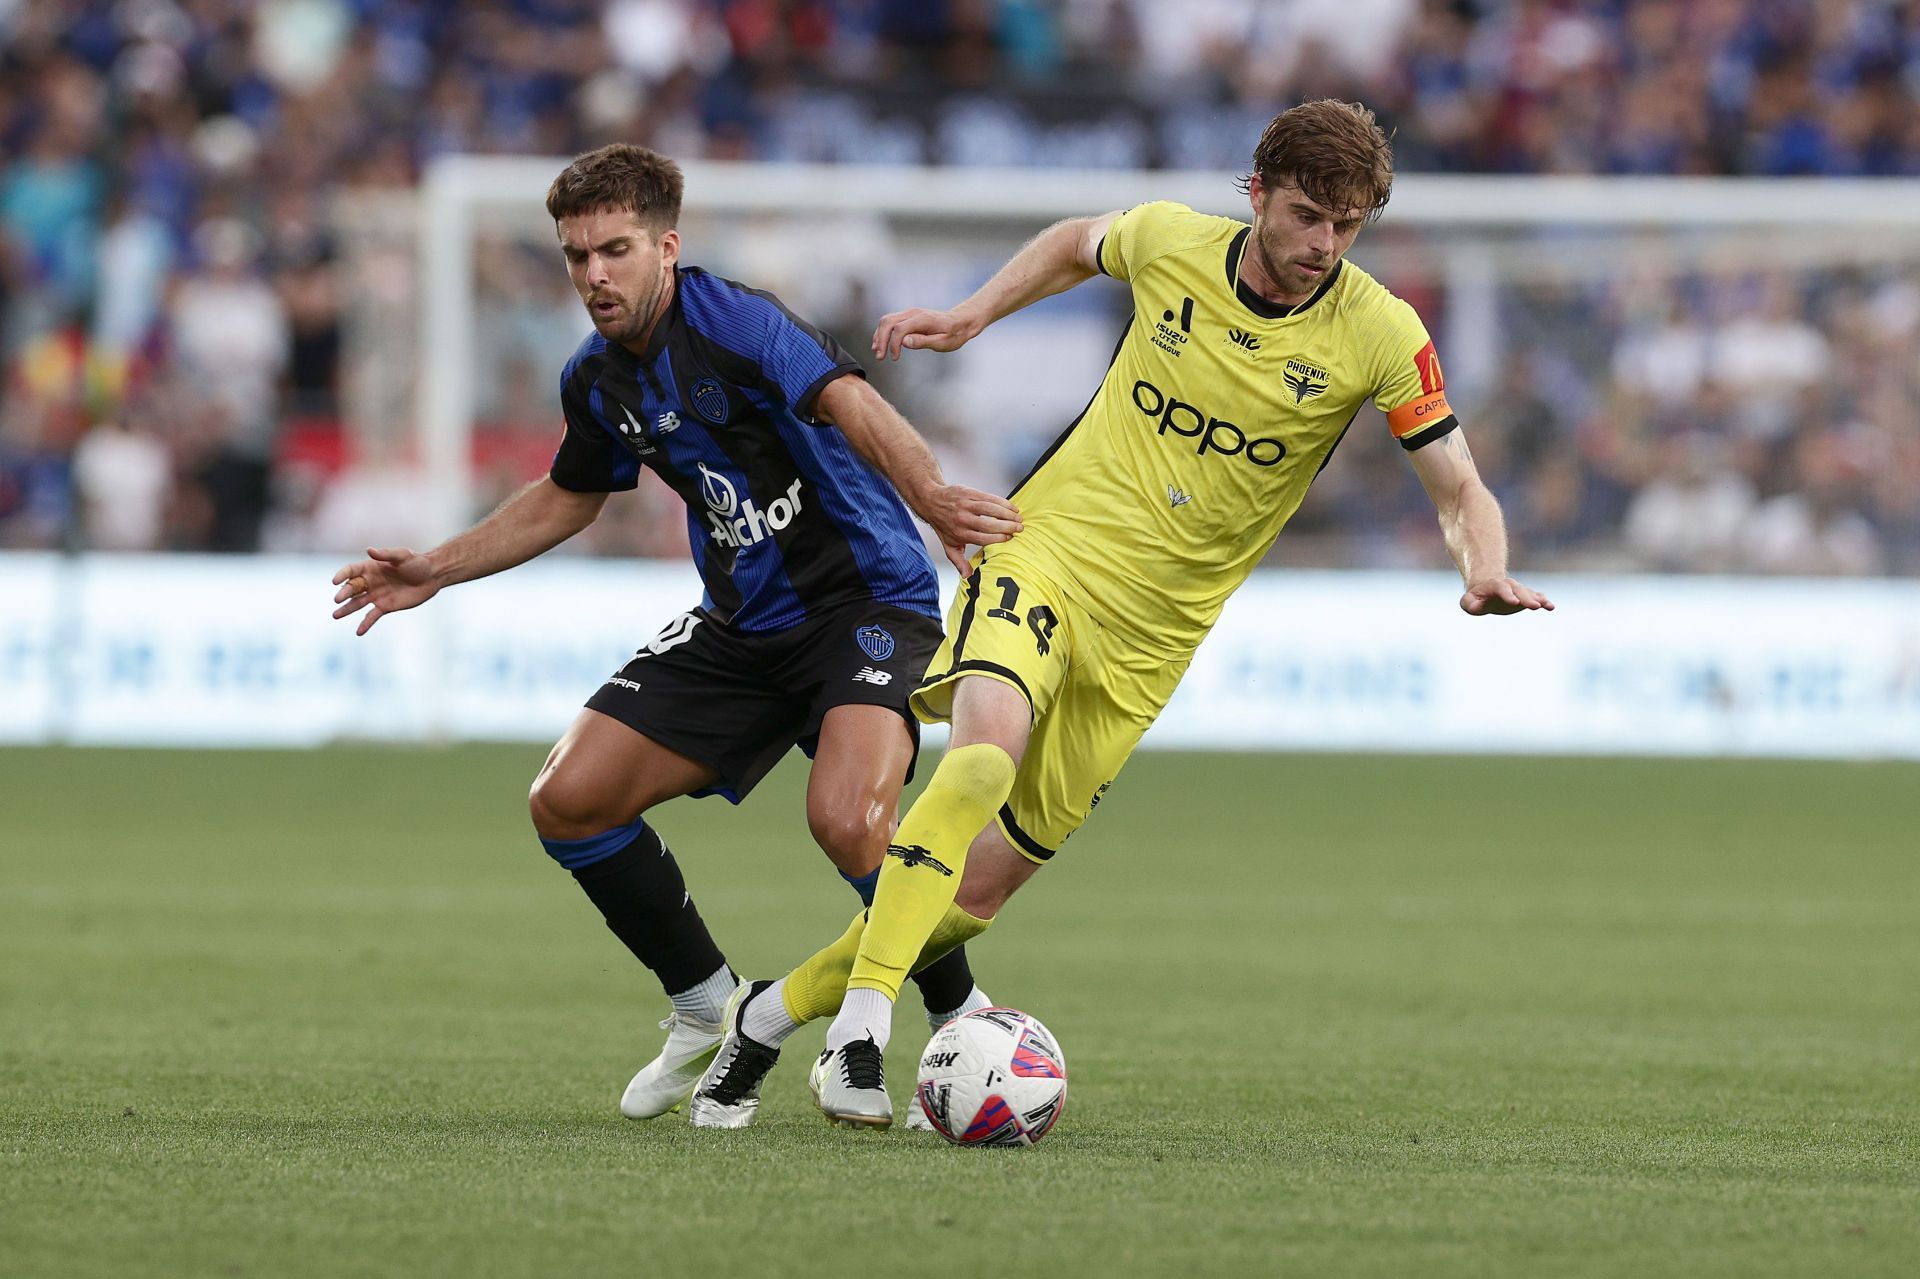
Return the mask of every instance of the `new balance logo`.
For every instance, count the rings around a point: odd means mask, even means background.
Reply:
[[[676,411],[670,410],[658,417],[656,427],[659,434],[669,434],[678,429],[681,424]]]
[[[1192,500],[1191,495],[1169,483],[1167,490],[1169,501],[1172,507],[1177,508],[1188,503]]]
[[[891,672],[870,667],[864,667],[852,677],[853,682],[864,682],[877,686],[885,686],[889,684],[893,677]]]
[[[1251,334],[1233,327],[1228,332],[1229,339],[1236,345],[1250,352],[1255,352],[1259,350],[1261,345],[1259,338]]]
[[[932,856],[926,848],[916,845],[896,845],[887,847],[886,855],[900,858],[906,866],[926,866],[936,871],[942,876],[951,877],[953,873],[949,867]]]

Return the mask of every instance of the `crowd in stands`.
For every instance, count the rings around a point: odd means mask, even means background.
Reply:
[[[462,0],[0,0],[0,548],[352,550],[380,514],[342,423],[355,370],[351,315],[359,282],[343,272],[335,205],[341,192],[407,191],[434,156],[451,152],[567,154],[612,140],[641,141],[684,159],[1238,169],[1271,113],[1305,97],[1364,99],[1394,131],[1401,172],[1920,176],[1920,4],[1895,0]],[[1920,271],[1897,261],[1859,270],[1726,269],[1501,292],[1506,347],[1497,380],[1464,404],[1475,449],[1529,563],[1668,571],[1920,573]],[[1300,562],[1432,565],[1431,513],[1395,450],[1356,430],[1283,544]],[[652,525],[600,536],[598,549],[672,553]],[[511,412],[550,439],[552,410],[539,393]]]

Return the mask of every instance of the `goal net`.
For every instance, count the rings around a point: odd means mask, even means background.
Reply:
[[[1655,179],[1460,178],[1403,174],[1383,220],[1363,233],[1350,257],[1416,306],[1433,332],[1480,467],[1502,498],[1529,564],[1569,568],[1830,572],[1920,572],[1920,206],[1920,183]],[[422,515],[431,536],[456,530],[545,464],[557,436],[557,373],[589,323],[570,290],[542,198],[565,158],[448,157],[435,164],[419,194],[417,241],[385,245],[389,267],[410,255],[419,272],[410,310],[389,286],[361,319],[356,378],[389,390],[351,423],[364,455],[417,458],[434,496]],[[683,260],[772,291],[861,356],[878,315],[910,305],[945,306],[962,299],[1034,232],[1056,219],[1166,198],[1234,217],[1249,212],[1230,172],[1120,173],[740,165],[689,163],[682,224]],[[1005,320],[959,353],[871,368],[876,381],[934,444],[952,478],[1003,491],[1077,414],[1098,382],[1132,302],[1125,286],[1098,280]],[[1276,563],[1345,567],[1435,565],[1431,509],[1371,408],[1365,410],[1275,552]],[[662,492],[643,491],[639,502],[611,506],[588,549],[629,554],[684,554],[681,518]]]

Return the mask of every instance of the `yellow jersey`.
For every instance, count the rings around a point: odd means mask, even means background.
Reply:
[[[1236,220],[1200,214],[1174,202],[1135,206],[1112,223],[1098,251],[1101,270],[1131,285],[1135,311],[1094,399],[1012,493],[1025,527],[1007,548],[1045,555],[1062,569],[1098,620],[1144,649],[1177,657],[1197,647],[1234,591],[1269,549],[1365,400],[1372,399],[1403,446],[1415,449],[1455,428],[1435,350],[1414,309],[1352,264],[1343,261],[1310,300],[1292,309],[1267,302],[1240,283],[1237,274],[1252,228]]]

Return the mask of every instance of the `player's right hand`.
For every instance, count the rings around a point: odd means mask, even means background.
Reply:
[[[898,359],[902,349],[926,349],[943,352],[955,351],[980,332],[982,326],[959,311],[935,311],[919,307],[882,316],[873,336],[872,352],[876,359]]]
[[[1008,540],[1024,527],[1018,511],[1007,499],[963,485],[946,485],[935,490],[920,503],[919,514],[939,536],[948,559],[964,579],[973,571],[966,552],[968,546],[982,546]]]
[[[433,597],[439,588],[431,563],[425,555],[405,548],[368,548],[367,559],[349,564],[337,571],[332,580],[339,589],[333,600],[338,606],[332,614],[335,619],[344,618],[363,609],[369,610],[357,627],[356,635],[364,635],[385,614],[415,607]]]

